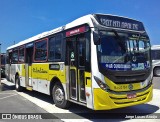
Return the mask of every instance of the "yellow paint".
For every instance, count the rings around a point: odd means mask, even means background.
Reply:
[[[34,90],[32,88],[32,87],[27,86],[26,89],[30,91]]]
[[[85,86],[87,87],[91,87],[91,73],[89,72],[85,72]],[[89,80],[88,78],[86,82],[86,77],[90,78]],[[86,83],[87,81],[87,85]]]
[[[109,96],[113,98],[126,98],[127,97],[126,93],[125,95],[117,95],[110,93]],[[138,96],[141,96],[147,93],[147,91],[148,93],[150,89],[146,89],[148,90],[135,94]],[[135,92],[136,92],[136,91],[135,90]]]
[[[49,64],[38,63],[40,64],[36,63],[38,64],[32,64],[32,66],[29,66],[29,76],[35,79],[37,79],[48,80],[49,66]]]
[[[107,85],[108,85],[111,90],[116,91],[130,91],[129,86],[129,84],[125,83],[127,84],[116,84],[107,78],[105,76],[105,81]],[[132,83],[133,89],[131,90],[135,90],[142,89],[141,83]]]
[[[49,67],[49,63],[34,63],[30,66],[29,67],[29,77],[33,78],[34,79],[44,80],[51,81],[53,77],[57,77],[62,83],[66,83],[65,67],[66,66],[62,67],[65,69],[61,70],[50,70]],[[26,73],[25,68],[25,64],[21,64],[22,73],[21,73],[24,78],[26,74],[24,73]]]
[[[21,64],[21,70],[22,74],[21,72],[23,78],[24,76],[25,78],[25,64]]]
[[[49,70],[49,63],[34,63],[30,66],[29,67],[29,77],[33,78],[34,79],[40,79],[44,80],[51,81],[53,77],[57,77],[62,83],[66,83],[66,72],[65,65],[63,68],[65,69],[61,70]],[[86,87],[91,87],[91,74],[90,72],[84,72],[85,85],[86,83],[86,77],[89,77],[90,79],[87,80],[87,84]],[[21,70],[22,77],[25,77],[26,74],[24,73],[26,73],[25,68],[25,64],[21,64],[21,66],[22,72]],[[70,67],[70,69],[73,69],[77,71],[77,68],[75,67]],[[78,79],[78,83],[80,82]],[[79,74],[79,71],[78,72]],[[44,73],[41,73],[42,72]]]
[[[119,95],[111,94],[99,88],[95,88],[93,91],[94,97],[94,109],[97,110],[105,110],[118,108],[130,106],[141,104],[148,102],[152,99],[152,92],[153,86],[150,87],[150,88],[143,92],[137,93],[137,97],[133,99],[128,99],[126,98],[126,94],[124,95]],[[117,98],[123,98],[121,99],[115,99]],[[126,102],[131,102],[129,103],[124,103]],[[113,96],[114,98],[114,99],[112,98]],[[141,95],[143,96],[140,96]]]

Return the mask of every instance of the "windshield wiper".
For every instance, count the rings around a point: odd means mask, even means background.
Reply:
[[[139,42],[138,41],[140,40],[141,34],[139,32],[139,35],[136,41],[137,45],[138,48],[137,48],[139,52]]]
[[[116,31],[114,30],[112,30],[117,38],[115,39],[119,42],[118,43],[124,52],[126,52],[126,49],[123,43],[123,41]]]

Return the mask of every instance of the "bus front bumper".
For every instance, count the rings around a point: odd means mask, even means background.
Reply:
[[[153,95],[153,85],[150,85],[148,88],[142,91],[136,92],[135,90],[136,94],[136,97],[134,98],[129,99],[127,98],[127,94],[116,94],[108,92],[105,91],[100,88],[96,88],[92,91],[94,91],[94,110],[107,110],[112,109],[125,107],[130,106],[141,104],[151,101],[153,96],[152,93]]]

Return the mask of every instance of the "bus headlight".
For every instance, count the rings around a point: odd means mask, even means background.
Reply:
[[[95,76],[94,77],[95,81],[96,81],[100,88],[106,91],[107,91],[108,86],[104,83],[98,78]]]

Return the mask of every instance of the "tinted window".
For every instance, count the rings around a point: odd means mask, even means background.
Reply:
[[[86,55],[85,50],[85,45],[86,41],[85,43],[85,38],[79,38],[78,51],[79,62],[79,66],[85,66],[85,62],[86,60],[85,57],[86,59],[85,55],[86,57],[85,53]]]
[[[56,35],[56,36],[49,39],[49,61],[58,60],[62,59],[61,58],[61,50],[62,52],[61,44],[63,37],[62,39],[62,34],[60,34]]]
[[[24,62],[24,47],[20,47],[19,50],[19,62]]]
[[[35,61],[46,61],[47,59],[47,40],[41,40],[43,41],[39,41],[35,43],[35,59],[34,57]]]
[[[86,50],[86,57],[85,66],[85,70],[89,72],[91,71],[91,64],[90,57],[91,59],[90,55],[91,53],[90,49],[91,51],[90,46],[90,33],[87,33],[86,36],[86,41],[85,39],[86,43],[86,48],[85,46]]]
[[[152,60],[160,60],[160,50],[152,50],[151,53],[152,51],[151,55],[152,53]]]
[[[18,63],[18,50],[17,49],[13,51],[12,58],[12,63]]]

